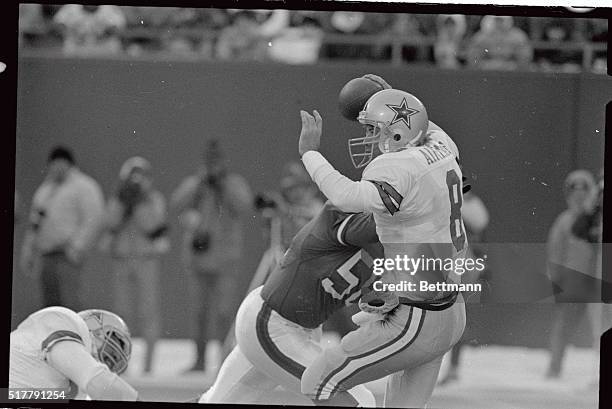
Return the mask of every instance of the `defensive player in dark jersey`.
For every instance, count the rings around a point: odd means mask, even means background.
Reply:
[[[362,213],[348,214],[340,211],[328,202],[317,216],[298,232],[281,262],[267,279],[264,285],[253,290],[242,303],[236,318],[236,331],[237,345],[224,362],[214,384],[200,399],[199,403],[266,403],[273,399],[275,389],[280,386],[304,399],[300,391],[300,380],[304,369],[323,351],[320,344],[322,324],[336,311],[351,303],[359,301],[362,292],[372,281],[371,258],[383,258],[383,248],[379,242],[372,215]],[[332,404],[340,406],[354,406],[356,401],[362,406],[374,406],[375,402],[372,394],[362,385],[358,385]]]

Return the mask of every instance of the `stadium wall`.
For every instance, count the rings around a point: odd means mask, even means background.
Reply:
[[[273,190],[278,182],[280,165],[290,159],[297,160],[297,140],[300,128],[299,109],[319,110],[324,119],[323,153],[344,173],[357,179],[347,154],[346,137],[362,133],[359,125],[341,118],[335,105],[338,91],[346,81],[369,71],[381,75],[397,88],[410,90],[424,101],[432,120],[445,129],[460,146],[464,171],[492,214],[487,240],[493,243],[523,243],[491,257],[494,277],[521,283],[544,271],[543,244],[550,224],[564,207],[561,186],[566,173],[579,166],[597,172],[603,161],[604,109],[612,90],[611,82],[606,76],[509,72],[455,71],[353,64],[322,64],[314,66],[176,61],[118,61],[30,57],[19,60],[16,162],[16,187],[27,206],[42,179],[48,150],[58,142],[73,147],[80,167],[99,181],[108,195],[114,190],[119,166],[131,155],[143,155],[154,164],[157,187],[168,197],[175,186],[198,165],[206,138],[220,138],[231,169],[246,176],[254,191]],[[517,303],[493,306],[490,311],[477,314],[479,342],[543,347],[547,344],[552,305]],[[184,312],[190,311],[185,273],[181,271],[178,251],[180,234],[175,214],[171,214],[173,250],[164,262],[163,293],[164,337],[187,337],[192,330]],[[96,253],[87,265],[85,297],[93,307],[111,308],[110,270],[104,256]],[[247,250],[243,263],[243,282],[237,283],[244,291],[266,245],[261,240],[262,219],[255,213],[245,217]],[[35,282],[15,270],[13,282],[13,326],[41,305]],[[24,223],[19,224],[15,236],[17,250],[21,243]],[[591,342],[585,326],[579,341],[583,344]]]

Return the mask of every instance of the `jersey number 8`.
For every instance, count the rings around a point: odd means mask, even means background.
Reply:
[[[447,172],[446,181],[448,188],[451,211],[450,218],[450,233],[453,244],[457,252],[458,252],[464,249],[466,238],[465,232],[463,227],[461,211],[462,201],[462,197],[461,193],[462,189],[461,182],[455,170],[452,169]]]

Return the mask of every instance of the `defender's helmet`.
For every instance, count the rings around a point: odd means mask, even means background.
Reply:
[[[358,121],[367,127],[365,137],[349,139],[349,151],[353,164],[357,169],[367,165],[373,158],[376,144],[382,153],[393,152],[409,146],[414,146],[427,132],[429,120],[426,110],[422,102],[411,94],[404,91],[393,89],[386,89],[378,92],[370,97],[358,117]]]
[[[78,313],[87,325],[91,335],[92,341],[92,355],[99,361],[107,365],[111,371],[120,374],[126,370],[130,359],[132,346],[129,329],[123,320],[117,315],[109,311],[98,309],[88,309]]]

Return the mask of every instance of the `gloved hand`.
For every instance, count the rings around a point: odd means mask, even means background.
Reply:
[[[359,326],[363,326],[370,322],[384,320],[385,318],[385,314],[370,313],[363,311],[359,311],[358,313],[354,314],[351,318],[354,324]]]

